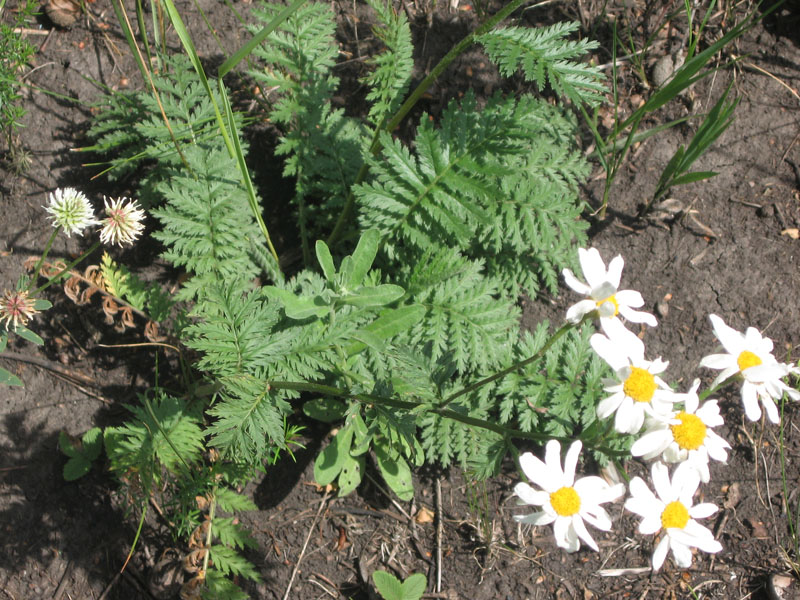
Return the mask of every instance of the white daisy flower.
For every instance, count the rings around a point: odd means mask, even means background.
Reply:
[[[659,358],[653,361],[644,360],[644,344],[637,336],[620,325],[609,327],[609,336],[595,333],[589,341],[596,353],[608,363],[615,372],[617,379],[605,380],[605,391],[613,394],[598,404],[597,412],[599,419],[604,419],[615,413],[615,429],[621,433],[636,433],[641,429],[646,415],[661,422],[666,420],[672,415],[672,406],[679,398],[659,376],[666,370],[668,363]]]
[[[73,188],[60,188],[49,194],[49,204],[43,208],[52,215],[53,226],[61,227],[69,238],[73,232],[81,236],[84,229],[88,227],[99,223],[94,217],[92,206],[85,195]]]
[[[563,269],[562,273],[566,284],[574,291],[588,297],[568,308],[566,319],[573,323],[578,323],[586,315],[595,311],[599,317],[600,324],[604,331],[610,322],[619,322],[619,315],[634,323],[644,323],[656,327],[657,322],[654,316],[646,312],[633,310],[644,305],[644,299],[638,291],[630,290],[619,290],[621,275],[624,264],[623,258],[618,255],[609,264],[607,269],[597,249],[578,249],[580,265],[587,284],[577,279],[570,269]]]
[[[639,532],[645,535],[655,534],[663,528],[666,533],[655,548],[652,558],[652,568],[659,571],[670,548],[676,564],[682,568],[688,568],[692,562],[692,546],[708,553],[718,553],[722,548],[709,529],[698,523],[696,519],[706,518],[717,512],[718,508],[712,503],[704,503],[693,505],[693,497],[700,483],[699,474],[687,463],[681,463],[675,470],[671,481],[668,467],[659,461],[652,466],[652,479],[657,497],[640,477],[635,477],[630,483],[630,496],[625,503],[625,508],[643,518],[638,527]]]
[[[705,401],[700,407],[697,392],[701,380],[696,379],[688,393],[675,395],[684,400],[684,410],[674,411],[669,421],[649,420],[645,433],[632,445],[631,454],[649,460],[661,455],[666,463],[688,462],[697,470],[703,483],[707,483],[710,478],[708,463],[710,458],[725,463],[727,459],[727,451],[731,446],[710,428],[724,424],[716,400]]]
[[[781,379],[795,372],[795,367],[790,364],[778,363],[772,354],[773,344],[771,339],[763,336],[756,328],[749,327],[744,334],[731,328],[717,315],[709,315],[716,336],[727,353],[708,355],[701,360],[700,366],[722,370],[711,385],[714,387],[735,375],[740,374],[743,380],[741,393],[746,415],[753,422],[761,417],[760,399],[770,421],[776,424],[780,422],[779,413],[775,401],[781,398],[785,392],[794,400],[800,400],[800,392],[787,386]]]
[[[552,440],[547,443],[544,463],[531,453],[523,453],[519,459],[520,466],[529,480],[543,489],[536,489],[523,482],[518,483],[513,490],[520,499],[520,504],[539,506],[544,510],[527,515],[518,515],[514,517],[517,521],[538,526],[553,524],[555,538],[558,546],[570,552],[578,551],[581,540],[597,552],[598,547],[586,528],[584,521],[603,531],[610,531],[612,523],[608,515],[600,505],[620,498],[626,492],[622,483],[612,486],[598,476],[588,476],[575,480],[575,469],[582,446],[580,441],[575,441],[567,451],[563,471],[561,467],[561,447],[558,441]]]
[[[136,201],[122,197],[115,199],[105,199],[105,211],[107,216],[102,222],[102,227],[100,235],[101,242],[105,244],[132,244],[144,229],[143,221],[145,214],[140,208]]]

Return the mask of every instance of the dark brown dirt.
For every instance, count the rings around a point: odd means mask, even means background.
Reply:
[[[325,430],[311,427],[295,463],[286,458],[247,490],[261,510],[242,516],[261,544],[250,556],[265,580],[247,589],[254,598],[283,598],[305,542],[306,548],[288,598],[371,598],[364,580],[377,567],[405,576],[415,571],[428,574],[429,590],[436,590],[436,526],[407,518],[442,505],[441,592],[427,598],[512,599],[559,598],[766,598],[767,575],[788,569],[788,559],[797,560],[785,513],[778,427],[744,422],[737,392],[723,393],[724,436],[733,447],[728,465],[713,465],[711,483],[704,487],[705,500],[726,507],[709,522],[725,549],[713,558],[698,555],[691,569],[678,571],[669,561],[661,573],[642,572],[603,577],[600,570],[647,567],[653,541],[635,534],[635,521],[617,505],[612,510],[617,532],[595,535],[602,552],[561,553],[547,528],[521,530],[510,517],[520,512],[512,496],[514,470],[483,484],[466,481],[460,473],[419,472],[414,502],[396,504],[371,479],[346,499],[328,499],[313,485],[312,462],[325,442]],[[717,313],[738,330],[755,325],[776,341],[776,353],[796,358],[800,329],[798,309],[800,242],[785,232],[800,227],[800,113],[796,91],[800,86],[800,45],[797,8],[792,7],[746,35],[731,51],[745,60],[696,85],[689,95],[669,105],[648,126],[710,107],[731,79],[741,100],[734,124],[697,167],[720,172],[712,180],[672,190],[672,199],[682,210],[645,223],[633,219],[675,148],[688,142],[692,127],[677,128],[640,145],[614,186],[606,220],[593,222],[591,243],[608,259],[619,252],[627,261],[622,283],[642,291],[650,309],[660,313],[660,327],[644,332],[649,356],[670,359],[669,379],[685,389],[694,377],[713,378],[695,366],[715,345],[707,314]],[[152,350],[110,349],[98,345],[142,341],[135,330],[121,336],[105,325],[98,309],[74,306],[56,289],[47,295],[56,306],[32,326],[48,341],[44,348],[14,343],[0,363],[23,378],[25,388],[0,388],[0,595],[10,598],[152,598],[146,582],[161,552],[173,543],[163,522],[152,508],[133,558],[122,576],[118,575],[135,535],[136,524],[120,507],[111,478],[98,466],[79,482],[65,483],[60,475],[65,460],[56,447],[59,430],[78,435],[93,426],[120,422],[123,409],[155,376]],[[51,230],[41,206],[55,187],[77,186],[96,198],[113,191],[89,178],[97,171],[80,166],[86,157],[71,151],[85,144],[83,134],[102,85],[116,88],[141,84],[109,5],[100,0],[89,5],[94,16],[69,29],[29,37],[40,49],[26,78],[26,126],[20,139],[32,162],[22,175],[6,163],[0,170],[0,289],[14,284],[26,259],[41,252]],[[474,23],[473,10],[451,10],[442,2],[428,23],[425,6],[414,5],[418,74],[430,68]],[[523,84],[500,81],[484,56],[474,49],[452,66],[421,107],[435,113],[450,96],[471,86],[481,95]],[[363,58],[374,45],[363,8],[342,2],[338,7],[344,62],[342,98],[357,94]],[[797,407],[788,405],[784,417],[784,439],[789,503],[796,508],[800,453]],[[228,54],[243,43],[246,33],[223,3],[199,0]],[[565,4],[525,12],[530,23],[579,18],[602,37],[607,29],[588,6]],[[176,2],[204,59],[217,62],[223,54],[203,25],[192,2]],[[561,297],[524,303],[527,325],[543,317],[557,322],[573,298],[567,290]],[[158,269],[157,249],[144,247],[119,258],[126,262]],[[84,241],[59,237],[51,254],[56,257],[76,256]],[[608,13],[643,22],[646,12],[634,2],[624,9],[609,5]],[[585,189],[587,202],[597,209],[603,181],[599,172]],[[648,93],[624,67],[625,95]],[[655,2],[648,13],[661,14],[670,4]],[[611,60],[605,51],[597,52],[598,62]],[[236,9],[246,15],[249,5],[237,2]],[[720,16],[710,30],[720,30]]]

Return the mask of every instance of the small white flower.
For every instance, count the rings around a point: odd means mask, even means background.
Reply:
[[[59,188],[50,194],[48,205],[43,208],[51,214],[54,225],[62,228],[69,238],[73,232],[81,236],[84,229],[90,226],[98,224],[94,217],[93,210],[89,201],[83,193],[71,188]]]
[[[105,199],[105,211],[107,216],[102,222],[102,229],[100,235],[101,242],[105,244],[132,244],[144,229],[143,221],[145,214],[140,208],[136,201],[122,197],[115,199]]]
[[[589,341],[596,353],[608,363],[615,372],[617,379],[605,380],[605,391],[613,394],[598,404],[597,414],[600,419],[604,419],[615,413],[615,429],[621,433],[637,433],[641,428],[646,416],[663,421],[667,420],[672,413],[672,406],[679,398],[658,375],[666,370],[668,363],[659,358],[653,361],[644,360],[644,344],[637,336],[620,325],[609,326],[609,336],[594,334]]]
[[[588,297],[568,308],[566,319],[573,323],[578,323],[586,315],[596,311],[599,317],[601,327],[605,330],[607,325],[614,321],[619,322],[618,314],[631,322],[657,326],[657,321],[651,313],[633,310],[644,305],[644,299],[638,291],[630,290],[618,290],[624,263],[623,258],[618,255],[610,262],[607,269],[597,249],[593,248],[587,250],[582,248],[578,250],[581,268],[587,283],[578,280],[570,269],[564,269],[562,273],[566,283],[573,291]]]
[[[652,566],[655,571],[660,569],[670,548],[677,566],[688,569],[692,562],[692,546],[708,553],[718,553],[722,548],[709,529],[698,523],[696,519],[706,518],[717,512],[718,508],[712,503],[704,503],[693,505],[693,497],[700,482],[699,475],[688,463],[681,463],[675,470],[671,481],[667,466],[659,461],[652,466],[652,481],[658,497],[652,492],[641,478],[635,477],[630,484],[630,496],[625,503],[625,508],[643,518],[638,527],[639,532],[645,535],[655,534],[663,528],[666,534],[657,545],[652,556]]]
[[[727,462],[727,451],[731,446],[710,428],[724,424],[716,400],[708,400],[700,407],[697,392],[700,382],[697,378],[687,394],[675,394],[684,400],[684,410],[674,411],[669,421],[649,420],[646,432],[632,445],[631,454],[649,460],[661,455],[666,463],[688,462],[697,470],[703,483],[707,483],[710,478],[708,464],[709,458],[723,462]]]
[[[708,355],[701,360],[700,366],[722,370],[711,385],[714,387],[738,373],[743,379],[741,393],[746,415],[753,422],[761,417],[760,399],[770,421],[777,424],[780,420],[775,401],[781,398],[785,392],[794,400],[800,399],[800,393],[786,385],[782,379],[796,371],[796,367],[790,364],[778,363],[772,354],[773,346],[772,340],[764,336],[755,328],[749,327],[744,334],[731,328],[717,315],[709,315],[716,336],[727,353]]]
[[[523,482],[518,483],[513,490],[520,499],[520,504],[539,506],[544,510],[527,515],[518,515],[514,517],[517,521],[538,526],[553,524],[555,538],[558,546],[570,552],[578,551],[581,539],[597,552],[598,547],[586,528],[584,520],[602,531],[610,531],[612,523],[608,515],[600,505],[620,498],[626,492],[623,483],[611,486],[599,477],[589,476],[575,480],[575,469],[582,446],[580,441],[574,442],[567,451],[563,471],[561,467],[561,447],[559,441],[551,440],[546,446],[544,463],[531,453],[523,453],[519,459],[520,466],[527,477],[542,489],[536,489]]]

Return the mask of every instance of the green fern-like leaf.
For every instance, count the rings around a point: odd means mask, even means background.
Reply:
[[[161,221],[162,229],[153,235],[168,247],[163,256],[177,266],[185,267],[193,276],[176,295],[178,299],[194,299],[207,286],[216,281],[252,280],[260,271],[260,267],[252,258],[250,249],[252,241],[261,237],[247,200],[247,196],[236,174],[238,166],[223,147],[208,147],[190,146],[185,149],[185,156],[194,172],[188,173],[181,169],[168,170],[166,179],[157,185],[158,192],[170,202],[152,213]]]
[[[260,581],[260,576],[253,565],[233,549],[223,545],[213,544],[210,549],[210,559],[213,563],[215,569],[226,575],[239,575],[255,581]]]
[[[211,436],[211,445],[219,448],[225,456],[235,460],[255,464],[265,460],[274,446],[284,447],[284,414],[290,410],[290,406],[275,393],[271,391],[268,383],[249,376],[227,377],[222,382],[224,389],[219,400],[207,412],[217,420],[207,428],[207,434]]]
[[[521,68],[527,80],[535,83],[540,89],[549,84],[557,93],[566,97],[577,104],[583,102],[592,106],[602,103],[606,89],[600,82],[603,76],[597,67],[575,61],[599,45],[592,40],[566,41],[566,36],[578,29],[579,23],[556,23],[555,25],[535,29],[515,27],[496,28],[476,38],[485,48],[492,61],[496,63],[503,75],[510,76]]]
[[[426,309],[425,318],[409,331],[411,344],[426,348],[426,352],[434,362],[446,355],[460,372],[487,370],[498,365],[509,357],[518,326],[519,310],[507,297],[499,297],[498,280],[483,275],[482,260],[470,261],[453,249],[427,253],[415,263],[406,285],[410,298]]]
[[[198,460],[203,449],[203,432],[199,427],[200,420],[184,401],[162,393],[151,401],[143,400],[146,406],[127,406],[133,414],[133,419],[121,426],[105,428],[105,443],[112,470],[124,473],[130,471],[138,474],[146,491],[152,489],[152,484],[161,481],[161,466],[171,472],[175,472]]]
[[[213,531],[221,543],[228,547],[241,549],[248,548],[258,548],[258,543],[249,532],[240,525],[234,522],[234,517],[216,517],[213,522]]]
[[[367,100],[373,103],[368,116],[369,120],[377,127],[398,108],[409,85],[413,68],[413,47],[409,25],[404,13],[395,11],[391,4],[383,0],[368,0],[369,5],[373,8],[381,25],[373,29],[376,35],[386,46],[386,51],[369,60],[376,68],[363,81],[371,88],[367,95]]]

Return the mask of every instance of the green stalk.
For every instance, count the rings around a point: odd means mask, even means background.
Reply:
[[[434,82],[450,64],[474,42],[475,37],[482,35],[490,30],[507,17],[526,0],[513,0],[482,25],[466,36],[448,52],[422,81],[401,106],[392,118],[382,127],[376,129],[370,147],[370,151],[373,156],[377,156],[381,149],[379,135],[381,131],[392,132]],[[349,214],[355,201],[353,188],[364,180],[369,169],[368,163],[364,162],[361,167],[347,197],[345,204],[334,227],[326,242],[330,248],[341,236],[344,228],[350,221]]]
[[[568,331],[577,327],[588,318],[588,314],[577,324],[567,322],[549,338],[542,348],[529,358],[522,360],[499,372],[467,386],[447,397],[441,406],[444,407],[448,405],[457,398],[465,394],[472,392],[525,366],[540,359],[549,348]]]
[[[30,295],[35,296],[60,279],[62,275],[69,272],[72,269],[79,263],[92,253],[101,245],[101,241],[95,241],[90,248],[70,263],[62,270],[52,277],[44,284],[35,289]]]
[[[61,229],[61,225],[56,226],[49,239],[42,255],[34,266],[33,274],[28,287],[29,290],[35,283],[38,278],[39,271],[47,256],[57,235]],[[30,295],[35,295],[35,291]]]

